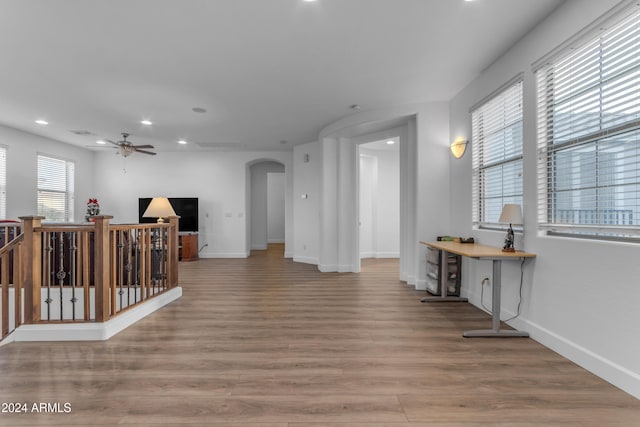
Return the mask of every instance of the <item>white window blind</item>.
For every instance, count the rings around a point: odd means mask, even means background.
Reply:
[[[41,155],[37,155],[37,207],[38,215],[45,216],[45,221],[56,222],[74,222],[74,163],[66,160]]]
[[[498,221],[504,204],[511,203],[522,205],[523,189],[523,159],[522,126],[523,116],[522,103],[523,91],[522,80],[519,79],[472,111],[472,143],[473,209],[472,216],[474,225],[482,227],[503,227]]]
[[[6,219],[6,193],[7,189],[6,176],[7,150],[5,147],[0,147],[0,219]]]
[[[545,231],[578,235],[612,237],[640,236],[640,114],[640,14],[637,6],[627,15],[565,53],[551,60],[536,71],[538,108],[538,175],[539,227]]]

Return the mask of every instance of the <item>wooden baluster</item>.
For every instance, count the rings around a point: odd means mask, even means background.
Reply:
[[[90,318],[90,261],[90,233],[86,232],[82,232],[80,241],[81,243],[81,273],[83,289],[83,302],[84,320],[89,322]]]
[[[109,320],[111,311],[110,308],[110,283],[111,277],[110,272],[111,268],[109,255],[110,249],[109,244],[110,238],[109,221],[114,216],[106,215],[99,215],[94,217],[94,276],[95,298],[95,322],[103,322]]]
[[[14,309],[15,319],[14,328],[16,328],[22,324],[22,289],[23,283],[21,266],[23,253],[23,243],[19,243],[14,252],[13,259],[13,274],[14,296]]]
[[[42,239],[41,232],[33,230],[39,228],[44,217],[40,216],[26,216],[20,218],[24,235],[24,241],[23,254],[26,259],[31,261],[22,264],[22,275],[24,287],[24,324],[32,324],[40,321],[41,315],[41,287],[42,273],[41,269],[42,265]]]

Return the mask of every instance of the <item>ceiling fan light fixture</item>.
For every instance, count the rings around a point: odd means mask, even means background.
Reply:
[[[127,145],[120,145],[119,149],[120,153],[123,157],[127,157],[132,154],[135,150],[134,150],[133,146]]]

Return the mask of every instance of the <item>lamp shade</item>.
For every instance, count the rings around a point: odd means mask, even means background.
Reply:
[[[453,142],[451,143],[450,148],[451,151],[453,155],[456,159],[460,159],[464,154],[466,151],[468,141],[463,139],[464,138],[458,138]]]
[[[499,222],[519,225],[523,225],[523,219],[521,207],[519,204],[504,204],[499,220]]]
[[[143,217],[148,217],[163,218],[176,215],[175,211],[169,201],[166,197],[154,197],[147,208],[143,214]]]

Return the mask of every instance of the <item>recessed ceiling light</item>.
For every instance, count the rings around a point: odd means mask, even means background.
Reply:
[[[314,2],[317,0],[302,0],[305,2]]]
[[[358,104],[354,104],[349,107],[349,108],[353,110],[360,110],[361,108],[362,107]]]
[[[395,144],[396,141],[394,140],[389,140],[386,142],[388,145],[392,145]]]
[[[188,143],[186,140],[180,140],[179,139],[178,144],[185,145]]]
[[[140,123],[144,125],[145,125],[149,126],[153,124],[151,121],[147,120],[142,120]]]
[[[99,140],[95,142],[98,144],[105,145],[106,143],[107,142],[103,140]]]
[[[36,120],[35,119],[35,123],[36,123],[40,125],[47,125],[49,124],[48,121],[40,119]]]

